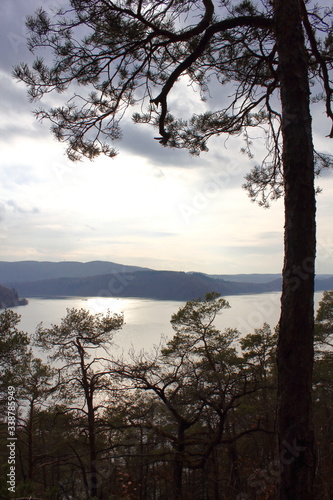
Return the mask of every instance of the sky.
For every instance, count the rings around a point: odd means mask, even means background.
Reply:
[[[115,159],[101,158],[72,163],[65,156],[65,145],[55,141],[46,122],[38,123],[32,113],[40,104],[29,102],[25,86],[11,77],[13,66],[22,62],[31,62],[33,57],[26,47],[25,17],[41,5],[45,8],[64,4],[66,0],[0,0],[0,84],[1,88],[0,133],[1,152],[0,177],[0,260],[79,261],[106,260],[122,264],[177,271],[194,271],[213,274],[262,273],[280,273],[283,265],[283,239],[284,211],[282,198],[265,209],[252,202],[242,187],[246,173],[263,157],[262,140],[254,140],[254,160],[241,154],[242,138],[217,137],[210,141],[209,152],[193,158],[187,152],[164,148],[155,140],[156,130],[143,125],[135,125],[128,119],[123,122],[123,139],[116,144],[118,155]],[[317,181],[322,190],[317,199],[317,273],[333,274],[333,174],[326,174]],[[177,86],[171,105],[178,114],[204,109],[204,105],[185,83],[180,82]],[[320,108],[313,111],[313,130],[315,146],[318,150],[328,153],[333,151],[333,141],[325,137],[331,126]]]

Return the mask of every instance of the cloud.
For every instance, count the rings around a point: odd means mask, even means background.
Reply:
[[[9,73],[11,73],[13,66],[21,61],[30,61],[34,58],[29,51],[27,45],[27,33],[25,25],[26,16],[33,13],[41,3],[39,0],[29,0],[29,2],[22,0],[17,0],[14,2],[11,0],[2,0],[1,5],[0,32],[1,56],[0,67]]]
[[[60,7],[68,5],[68,0],[1,0],[0,35],[1,56],[0,63],[0,68],[5,69],[7,72],[11,73],[13,67],[23,61],[31,63],[34,57],[27,47],[27,29],[25,25],[27,16],[31,16],[41,7],[46,11],[51,13],[57,11]]]
[[[25,214],[35,214],[40,212],[40,211],[37,207],[27,208],[21,206],[13,200],[7,200],[6,203],[8,207],[12,208],[13,211],[18,213]]]
[[[1,142],[6,143],[13,140],[18,136],[27,138],[46,137],[50,135],[50,133],[47,126],[43,125],[36,120],[33,115],[36,105],[28,101],[26,89],[23,85],[16,83],[12,77],[4,71],[0,71],[0,84],[2,91],[2,111],[0,118]]]
[[[157,130],[151,126],[142,124],[137,124],[131,123],[128,118],[122,122],[121,126],[123,134],[121,140],[115,144],[120,153],[125,151],[134,155],[139,156],[150,162],[155,166],[159,166],[170,167],[177,166],[181,168],[197,167],[206,162],[205,158],[192,157],[186,150],[174,149],[163,147],[158,141],[154,139],[158,134]]]
[[[282,230],[280,231],[266,231],[258,233],[257,233],[256,237],[260,240],[281,240],[281,238],[283,235]]]
[[[6,158],[6,164],[1,165],[0,168],[2,182],[1,186],[2,190],[11,191],[11,192],[20,186],[30,186],[38,181],[37,173],[33,171],[32,167],[27,165],[22,165],[14,162],[11,164],[9,164],[10,159]],[[13,151],[13,157],[15,156]]]
[[[6,211],[5,206],[1,201],[0,204],[0,222],[2,222],[4,220]]]

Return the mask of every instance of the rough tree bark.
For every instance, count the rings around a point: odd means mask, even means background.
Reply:
[[[309,90],[307,60],[303,35],[300,0],[274,0],[276,38],[278,54],[281,92],[283,138],[283,157],[285,200],[285,247],[283,275],[283,285],[277,357],[278,367],[278,432],[281,469],[280,500],[313,500],[313,482],[315,471],[315,446],[311,400],[312,382],[314,313],[313,304],[314,281],[315,239],[315,203],[313,150],[309,104]]]
[[[96,468],[97,456],[95,434],[95,419],[94,396],[93,380],[89,380],[85,356],[85,351],[79,339],[77,339],[77,345],[80,356],[80,363],[82,378],[82,385],[84,390],[87,407],[88,431],[89,452],[90,472],[90,494],[92,498],[98,498],[97,477],[97,466]]]

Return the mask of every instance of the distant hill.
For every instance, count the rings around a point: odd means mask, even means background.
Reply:
[[[317,277],[315,281],[315,290],[317,291],[321,291],[332,290],[333,288],[333,276],[329,276],[331,277],[323,279],[321,277]]]
[[[4,286],[0,285],[0,309],[9,308],[15,307],[19,305],[24,305],[28,304],[26,299],[20,299],[16,290],[8,288]]]
[[[42,261],[26,261],[10,262],[0,261],[0,282],[14,287],[16,283],[28,281],[38,281],[47,279],[69,277],[83,277],[110,274],[111,273],[120,273],[137,271],[143,269],[147,269],[136,266],[128,266],[106,261],[93,261],[84,263],[73,261],[54,262]]]
[[[268,283],[281,278],[281,274],[260,274],[257,273],[253,274],[238,274],[232,275],[228,274],[220,275],[209,275],[216,279],[222,279],[228,281],[246,283]]]
[[[216,279],[222,279],[227,281],[247,283],[261,283],[263,284],[272,282],[281,279],[281,274],[260,274],[257,273],[253,274],[238,274],[232,275],[228,274],[222,275],[209,275]],[[322,280],[332,278],[332,274],[317,275],[317,280]]]

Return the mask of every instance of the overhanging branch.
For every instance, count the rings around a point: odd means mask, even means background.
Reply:
[[[161,144],[166,145],[171,135],[165,130],[165,120],[167,113],[167,97],[170,91],[177,80],[186,70],[190,68],[195,61],[203,54],[215,34],[237,28],[246,26],[255,28],[270,29],[274,28],[272,20],[262,16],[241,16],[236,18],[226,19],[209,26],[197,46],[189,56],[185,60],[180,63],[170,75],[163,87],[159,95],[150,101],[156,105],[161,105],[161,111],[159,121],[159,130],[161,137],[157,138]]]

